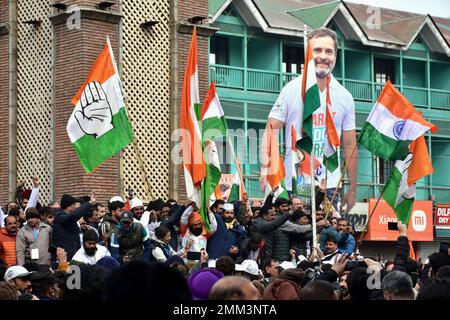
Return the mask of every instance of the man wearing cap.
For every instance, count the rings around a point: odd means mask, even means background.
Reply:
[[[123,212],[121,216],[120,222],[116,232],[113,232],[111,238],[111,254],[119,263],[128,262],[135,259],[142,259],[146,261],[150,260],[152,249],[150,239],[146,230],[139,222],[134,222],[133,215],[131,212]]]
[[[111,256],[111,255],[107,248],[97,243],[99,239],[99,237],[96,231],[91,229],[84,231],[83,237],[83,241],[82,246],[75,254],[72,259],[71,264],[82,263],[90,265],[94,265],[101,259],[106,256]]]
[[[54,226],[52,242],[54,246],[63,248],[67,253],[67,259],[71,260],[73,256],[81,246],[79,232],[80,234],[80,228],[77,222],[84,216],[89,216],[90,205],[95,202],[95,197],[93,191],[89,201],[80,206],[80,200],[76,199],[70,195],[64,194],[61,199],[61,208],[56,213],[54,221]]]
[[[51,261],[51,257],[49,253],[49,247],[52,231],[52,227],[49,226],[40,222],[40,216],[36,208],[27,208],[26,215],[27,224],[22,227],[18,232],[16,241],[17,265],[23,265],[27,262],[36,262],[39,264],[43,264],[50,265]]]
[[[16,255],[16,237],[18,229],[17,222],[17,218],[14,216],[7,216],[4,220],[5,224],[4,228],[0,230],[0,260],[3,260],[6,264],[7,267],[15,265],[17,260]]]
[[[244,260],[241,264],[235,264],[235,271],[241,272],[241,275],[248,278],[251,281],[255,280],[259,280],[262,275],[262,273],[257,263],[253,260],[247,259],[248,260]]]
[[[30,272],[22,266],[12,266],[5,271],[4,280],[14,286],[18,292],[19,296],[19,300],[27,300],[32,299],[32,288],[30,278],[34,272]]]
[[[43,269],[31,275],[32,289],[34,295],[40,300],[59,300],[61,297],[61,290],[58,285],[58,279],[54,275],[49,269]]]
[[[112,232],[117,232],[117,230],[124,205],[124,200],[119,196],[111,198],[108,204],[108,208],[109,212],[104,218],[100,226],[100,232],[101,238],[108,248],[109,248],[111,237]]]
[[[208,240],[207,249],[210,259],[216,259],[224,255],[237,256],[241,242],[246,234],[243,228],[234,217],[234,208],[233,204],[227,203],[223,207],[224,212],[220,215],[216,214],[214,215],[217,221],[217,230]]]

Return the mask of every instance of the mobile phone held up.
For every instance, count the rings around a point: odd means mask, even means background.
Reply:
[[[388,230],[398,230],[398,223],[396,222],[388,222]]]

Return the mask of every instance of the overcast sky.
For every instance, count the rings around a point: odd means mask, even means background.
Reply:
[[[428,14],[432,15],[446,18],[450,18],[450,1],[448,0],[385,0],[344,0],[347,2],[359,3],[368,5],[372,5],[378,7],[382,7],[399,10],[406,11],[423,14]]]

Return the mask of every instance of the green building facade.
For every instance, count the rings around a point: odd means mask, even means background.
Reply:
[[[439,131],[433,134],[427,133],[426,138],[435,173],[418,182],[416,199],[448,203],[450,199],[450,172],[447,165],[450,159],[450,20],[380,8],[373,18],[366,6],[336,1],[332,2],[316,1],[317,5],[300,1],[292,6],[292,1],[244,0],[239,1],[219,0],[210,0],[210,26],[220,29],[209,41],[209,78],[215,83],[230,129],[234,129],[234,135],[243,138],[235,140],[235,151],[240,155],[246,188],[252,198],[264,197],[259,188],[259,145],[268,115],[282,87],[302,72],[303,64],[303,25],[309,30],[319,27],[326,26],[336,31],[338,36],[338,53],[333,75],[353,96],[356,106],[356,125],[359,132],[385,83],[389,79],[423,114],[426,119],[439,126]],[[393,164],[377,158],[359,145],[357,201],[377,197],[389,174]],[[370,29],[370,18],[381,20],[381,28]],[[232,160],[222,169],[226,172],[234,172]]]

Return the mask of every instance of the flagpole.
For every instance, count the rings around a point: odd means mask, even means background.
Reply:
[[[367,230],[372,217],[380,201],[383,194],[384,189],[384,187],[382,191],[381,191],[376,203],[370,215],[369,216],[368,220],[365,227],[361,233],[360,237],[358,241],[358,246],[361,245],[364,236],[366,231]]]
[[[141,176],[143,177],[146,189],[146,196],[149,197],[149,200],[153,198],[153,193],[152,193],[150,185],[148,181],[148,176],[144,166],[140,151],[136,141],[136,137],[134,134],[132,142],[135,153],[140,171]],[[118,71],[115,59],[114,60],[114,55],[108,34],[106,40],[110,53],[113,63],[114,68],[116,73],[119,74]],[[123,97],[125,106],[127,103],[127,97],[122,85],[122,81],[120,79],[119,83]],[[128,114],[127,108],[124,108],[127,114],[128,119],[131,119]]]
[[[341,176],[339,180],[335,190],[332,197],[331,202],[330,200],[331,204],[332,205],[340,186],[343,181],[343,180],[345,177],[345,172],[348,167],[349,163],[352,158],[355,151],[359,142],[361,135],[362,134],[360,134],[352,151],[348,160],[349,161],[344,161],[344,167],[342,171]],[[328,213],[329,212],[325,213],[328,214]]]
[[[313,247],[314,249],[317,245],[317,239],[316,235],[317,231],[316,220],[315,195],[314,170],[314,159],[313,150],[311,151],[310,160],[310,168],[311,188],[310,186],[311,192],[311,211],[312,225],[313,243]],[[307,33],[307,26],[308,25],[304,24],[303,29],[303,38],[305,54],[304,56],[306,57],[306,52],[308,44]],[[313,142],[312,144],[314,147],[314,141],[312,136],[311,138]]]

